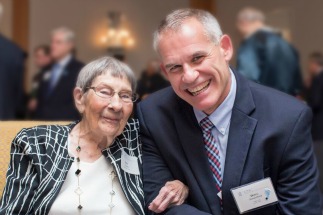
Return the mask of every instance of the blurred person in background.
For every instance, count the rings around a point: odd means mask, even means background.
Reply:
[[[313,52],[315,53],[310,54],[308,64],[308,71],[310,78],[310,82],[307,97],[307,101],[313,112],[312,134],[314,142],[319,142],[323,143],[323,57],[322,53],[318,52]]]
[[[75,36],[73,31],[65,27],[61,27],[52,31],[51,44],[51,55],[53,62],[48,72],[44,73],[38,88],[37,98],[38,102],[34,117],[41,120],[74,120],[79,119],[79,115],[74,105],[72,93],[76,80],[78,74],[84,64],[75,58],[74,53],[75,44],[74,43]]]
[[[170,85],[168,81],[166,80],[165,79],[161,73],[160,68],[160,63],[158,60],[154,59],[149,61],[146,68],[142,73],[140,80],[138,82],[138,88],[137,92],[139,96],[140,101],[141,100],[145,99],[148,95],[166,87]]]
[[[24,67],[25,53],[15,44],[0,34],[0,120],[10,120],[20,118],[24,108],[24,91],[23,87]],[[0,2],[0,21],[3,13],[3,8]]]
[[[237,58],[237,70],[246,77],[251,80],[259,83],[279,90],[294,96],[296,96],[300,93],[302,86],[302,78],[299,63],[299,59],[298,54],[294,47],[286,41],[277,33],[265,25],[265,16],[262,11],[250,7],[242,9],[238,14],[237,19],[237,27],[244,39],[239,48]]]
[[[50,47],[47,45],[38,45],[34,50],[34,64],[36,67],[38,71],[37,72],[33,78],[32,83],[32,89],[29,95],[28,108],[28,114],[30,118],[32,118],[37,106],[37,96],[39,85],[43,76],[50,68],[49,68],[52,62],[52,59],[50,55]]]

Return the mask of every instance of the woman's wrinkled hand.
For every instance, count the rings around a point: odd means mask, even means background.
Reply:
[[[188,197],[189,191],[188,187],[178,180],[173,180],[175,181],[167,182],[164,187],[162,187],[158,195],[150,204],[148,208],[150,210],[156,213],[160,213],[167,209],[168,208],[175,205],[179,205],[183,204],[187,197]]]

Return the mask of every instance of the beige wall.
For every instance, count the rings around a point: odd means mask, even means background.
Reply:
[[[156,56],[152,48],[152,33],[162,18],[173,9],[189,6],[189,0],[117,0],[61,0],[30,0],[30,41],[29,52],[32,53],[33,48],[39,44],[45,43],[49,42],[50,31],[54,28],[63,25],[71,28],[76,32],[77,38],[77,44],[78,58],[86,62],[105,54],[104,48],[100,42],[100,38],[107,28],[107,20],[106,16],[108,11],[122,11],[126,16],[130,31],[135,39],[136,43],[135,47],[127,54],[127,61],[137,74],[144,68],[147,60]],[[31,62],[29,66],[30,71],[36,71]]]
[[[124,12],[127,17],[130,30],[136,41],[136,46],[127,54],[128,62],[138,75],[148,59],[156,56],[151,47],[152,39],[151,33],[162,17],[170,11],[176,8],[189,6],[189,0],[117,0],[47,0],[30,0],[30,34],[29,53],[32,53],[33,48],[37,45],[43,43],[48,43],[51,29],[63,25],[73,28],[77,35],[77,39],[78,55],[80,59],[86,62],[94,58],[101,56],[105,54],[104,48],[100,45],[99,40],[102,33],[106,28],[106,15],[108,11],[115,10]],[[238,11],[243,7],[248,5],[255,6],[263,10],[267,14],[271,16],[269,22],[279,27],[289,27],[293,43],[298,50],[301,56],[301,62],[304,70],[306,67],[306,62],[308,54],[315,50],[323,51],[323,28],[319,25],[323,17],[322,12],[323,4],[323,0],[271,0],[269,1],[249,0],[240,1],[236,0],[216,0],[217,17],[218,17],[225,33],[231,34],[236,50],[241,39],[235,27],[235,18]],[[11,0],[0,0],[5,9],[4,17],[0,22],[0,31],[7,36],[11,38],[12,24],[12,11]],[[29,68],[30,73],[36,72],[32,64],[32,55],[30,55]],[[231,65],[235,65],[234,59]]]
[[[303,70],[305,70],[307,57],[311,52],[317,50],[323,52],[323,29],[321,25],[323,18],[322,7],[323,9],[323,0],[283,0],[285,1],[277,0],[261,0],[263,1],[255,0],[246,0],[242,1],[236,0],[217,0],[217,15],[225,32],[231,35],[236,49],[238,48],[240,38],[235,27],[235,20],[237,12],[244,6],[255,6],[262,10],[267,14],[271,16],[269,22],[280,27],[289,27],[293,43],[300,53]],[[232,63],[234,64],[234,59]]]
[[[3,15],[0,19],[0,32],[4,34],[5,36],[10,38],[12,34],[12,4],[11,0],[0,0],[1,5],[2,4],[4,11],[3,10]]]

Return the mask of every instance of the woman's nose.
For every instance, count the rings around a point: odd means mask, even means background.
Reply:
[[[117,93],[115,93],[114,96],[111,97],[108,107],[113,109],[115,112],[116,110],[116,112],[121,110],[123,106],[122,100],[121,99]]]

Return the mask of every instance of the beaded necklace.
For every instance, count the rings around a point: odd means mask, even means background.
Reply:
[[[75,174],[77,178],[77,187],[74,192],[78,195],[78,204],[77,209],[78,209],[80,213],[83,207],[81,203],[81,196],[83,193],[83,192],[80,185],[80,181],[81,171],[82,173],[80,166],[80,153],[82,149],[80,145],[80,131],[79,133],[78,144],[76,148],[77,155],[76,159],[77,163],[77,169],[75,173]],[[111,191],[109,192],[110,198],[109,206],[110,212],[110,214],[112,214],[112,210],[115,206],[115,204],[113,202],[113,198],[116,194],[115,190],[114,189],[114,183],[117,176],[114,170],[112,170],[109,175],[109,179],[111,180]],[[80,130],[81,132],[81,129]]]

